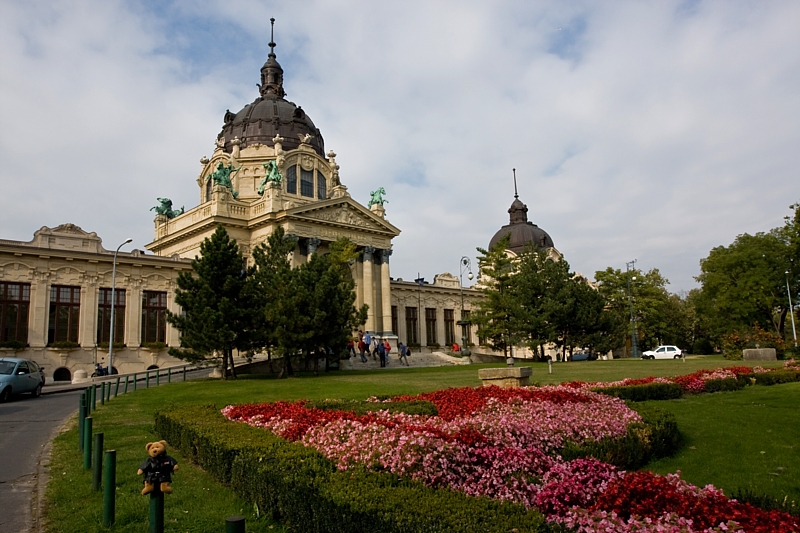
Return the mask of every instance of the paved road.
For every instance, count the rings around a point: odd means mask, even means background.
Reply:
[[[59,428],[77,411],[78,399],[82,391],[88,384],[74,385],[48,385],[43,390],[43,396],[34,399],[27,394],[13,397],[9,402],[0,404],[0,533],[27,533],[38,530],[34,518],[38,521],[39,507],[38,482],[41,471],[42,452],[56,435]],[[209,369],[187,371],[187,379],[208,378]],[[173,382],[182,379],[182,375],[176,372],[173,377]],[[143,380],[140,373],[139,388],[144,387]],[[151,376],[150,385],[155,387],[155,378]],[[166,385],[166,377],[162,376],[161,384]]]
[[[59,394],[45,395],[39,398],[32,398],[28,395],[15,396],[9,402],[0,404],[0,511],[0,530],[4,533],[27,533],[34,530],[32,517],[37,515],[31,509],[37,502],[36,493],[41,452],[72,413],[76,411],[80,389]]]

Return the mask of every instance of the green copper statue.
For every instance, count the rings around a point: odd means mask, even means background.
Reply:
[[[274,159],[263,165],[266,171],[266,174],[259,184],[257,192],[260,196],[263,195],[267,183],[273,183],[280,184],[283,178]]]
[[[172,210],[172,201],[168,198],[157,198],[161,205],[159,206],[155,206],[150,209],[151,211],[155,210],[158,215],[163,215],[170,219],[174,218],[184,213],[184,207],[182,206],[180,210]]]
[[[386,194],[385,188],[381,187],[376,190],[370,193],[371,197],[368,206],[369,207],[376,204],[382,206],[386,203],[388,203],[388,201],[384,199],[382,195]]]
[[[215,171],[210,174],[206,177],[206,181],[212,179],[214,184],[222,185],[230,189],[234,198],[238,198],[238,192],[234,191],[231,179],[231,174],[239,171],[243,167],[234,168],[229,163],[226,167],[221,160]]]

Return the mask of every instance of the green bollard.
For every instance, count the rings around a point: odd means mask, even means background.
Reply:
[[[110,401],[111,397],[112,383],[110,382],[107,383],[106,397],[106,401]]]
[[[186,379],[186,366],[184,366],[183,369],[183,380],[185,383]]]
[[[127,394],[128,390],[129,380],[129,376],[127,375],[125,376],[124,393]]]
[[[96,400],[97,386],[95,383],[91,388],[91,405],[92,405],[91,409],[92,411],[96,410],[97,405],[96,404]]]
[[[135,392],[137,389],[137,374],[135,373],[133,377],[133,386]]]
[[[119,375],[116,379],[114,394],[115,399],[118,395],[119,390],[120,386],[120,379]]]
[[[84,421],[87,415],[86,410],[86,400],[85,395],[82,395],[80,399],[78,418],[79,450],[82,450],[84,445],[83,442]]]
[[[171,383],[171,368],[168,368],[168,373],[167,375],[168,379],[168,383]]]
[[[160,385],[160,369],[156,369],[156,384],[157,386]]]
[[[94,435],[94,451],[92,465],[92,489],[95,491],[101,491],[102,471],[102,454],[104,437],[104,433],[101,432]]]
[[[92,417],[85,417],[84,424],[84,469],[87,470],[91,469],[92,443]]]
[[[146,378],[145,380],[146,384],[146,388],[149,388],[149,384],[150,376],[149,370],[147,371],[146,372]]]
[[[226,525],[225,529],[226,533],[245,533],[245,518],[242,516],[231,516],[226,518]]]
[[[150,493],[150,515],[149,519],[150,525],[150,533],[164,533],[164,496],[159,487],[157,486],[155,490]]]
[[[105,405],[106,389],[106,382],[102,382],[101,387],[101,392],[100,401],[101,405]]]
[[[116,479],[116,450],[109,450],[105,452],[105,463],[103,485],[104,492],[103,505],[103,523],[106,527],[110,527],[115,521],[115,501]]]

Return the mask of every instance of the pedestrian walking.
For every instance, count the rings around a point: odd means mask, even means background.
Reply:
[[[386,357],[385,348],[383,344],[382,343],[378,343],[376,349],[377,354],[380,361],[380,367],[385,367],[386,365]]]
[[[405,366],[410,366],[408,362],[407,355],[407,347],[401,341],[398,345],[399,356],[399,360],[401,364],[401,365],[405,362]]]
[[[378,351],[379,343],[377,338],[373,337],[372,342],[370,346],[370,351],[372,355],[373,359],[375,359],[378,355]]]
[[[348,348],[348,355],[354,358],[356,356],[355,347],[355,342],[353,338],[351,338],[348,342],[347,346]]]
[[[363,340],[359,340],[358,345],[359,354],[363,364],[367,362],[367,357],[365,356],[365,352],[367,348]]]
[[[387,340],[389,339],[384,339],[383,343],[385,355],[386,364],[388,365],[390,361],[391,343]]]

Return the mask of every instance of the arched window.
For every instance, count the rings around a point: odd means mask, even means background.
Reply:
[[[296,166],[293,165],[286,168],[286,192],[292,194],[297,194],[297,183]]]
[[[301,191],[301,195],[306,197],[313,198],[314,196],[314,190],[313,179],[314,173],[301,168],[300,185]]]
[[[53,374],[53,381],[71,381],[71,374],[70,370],[64,367],[60,367],[55,370]]]
[[[157,366],[159,365],[151,365],[147,367],[147,370],[152,370],[160,368]]]
[[[322,200],[327,198],[327,184],[325,176],[321,172],[317,171],[316,175],[317,179],[317,197]]]
[[[211,200],[212,184],[213,179],[207,179],[205,186],[205,201],[207,202]]]

